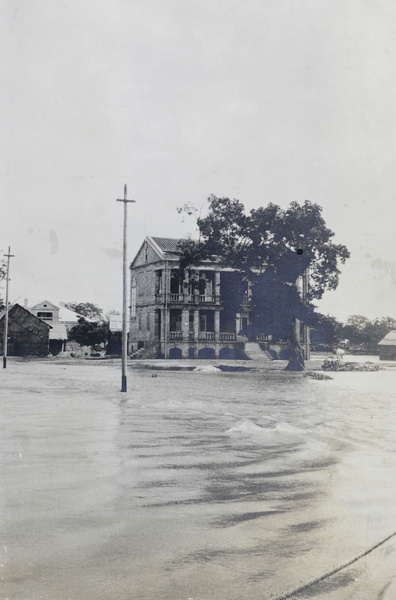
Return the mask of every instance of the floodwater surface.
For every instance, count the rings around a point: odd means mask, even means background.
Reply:
[[[1,463],[0,542],[0,599],[21,600],[274,600],[302,587],[296,598],[390,600],[396,573],[396,517],[396,495],[395,370],[361,373],[331,373],[332,380],[319,381],[281,371],[226,372],[129,370],[127,394],[120,393],[120,365],[110,362],[72,363],[11,360],[0,374]],[[339,567],[337,572],[321,581],[315,581]]]

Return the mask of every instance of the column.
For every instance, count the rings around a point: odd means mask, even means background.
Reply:
[[[221,292],[220,285],[220,275],[221,277],[220,271],[215,271],[215,275],[213,295],[215,296],[215,302],[220,302],[220,296]]]
[[[220,325],[220,310],[215,310],[214,321],[215,341],[217,342],[219,341]]]
[[[297,342],[300,344],[301,339],[300,330],[300,321],[299,319],[295,319],[295,333]]]
[[[199,310],[194,310],[194,323],[193,321],[194,329],[194,341],[197,342],[198,342],[199,334]]]
[[[188,308],[184,308],[182,309],[181,318],[181,323],[182,341],[184,342],[188,342],[189,338],[189,310]]]

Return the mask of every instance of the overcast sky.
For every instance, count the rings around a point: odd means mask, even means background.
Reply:
[[[128,255],[131,260],[146,235],[176,237],[194,233],[193,222],[183,222],[176,209],[187,201],[202,207],[210,194],[239,198],[248,210],[273,202],[285,207],[292,201],[303,202],[308,199],[321,205],[326,223],[336,233],[335,241],[347,245],[351,252],[336,292],[327,293],[319,309],[344,320],[351,314],[396,317],[396,206],[396,2],[385,0],[118,0],[2,0],[0,25],[1,129],[0,151],[2,192],[1,197],[0,251],[12,250],[10,293],[11,301],[92,301],[107,310],[122,308],[122,204],[115,201],[123,195],[124,182],[136,204],[129,204]]]

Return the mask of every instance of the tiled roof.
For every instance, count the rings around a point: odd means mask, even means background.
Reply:
[[[152,239],[159,247],[163,252],[179,253],[178,244],[180,241],[180,239],[166,238],[152,237]]]
[[[391,330],[379,343],[379,345],[396,345],[396,330]]]

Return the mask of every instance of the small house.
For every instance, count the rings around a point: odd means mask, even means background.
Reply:
[[[396,330],[392,330],[378,343],[379,355],[380,360],[396,360]]]
[[[51,328],[49,335],[49,352],[55,356],[67,349],[68,333],[72,327],[78,324],[78,320],[80,315],[65,307],[62,303],[58,306],[47,300],[43,301],[31,307],[26,307],[31,313],[41,320],[49,324]]]
[[[8,333],[7,354],[10,356],[47,356],[49,351],[49,333],[51,329],[51,325],[32,314],[30,311],[16,303],[8,309]],[[4,355],[4,336],[6,311],[0,312],[0,353]]]

